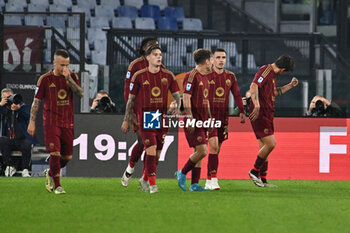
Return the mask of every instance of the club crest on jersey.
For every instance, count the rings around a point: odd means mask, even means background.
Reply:
[[[133,89],[134,84],[132,83],[131,82],[129,87],[130,91],[134,90]]]
[[[131,74],[129,70],[126,75],[126,78],[129,79]]]
[[[186,88],[187,91],[190,91],[191,87],[191,83],[187,83]]]
[[[261,77],[258,79],[258,83],[262,83],[262,82],[264,79],[265,78]]]

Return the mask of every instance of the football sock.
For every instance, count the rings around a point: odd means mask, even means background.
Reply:
[[[218,155],[216,154],[209,154],[208,158],[208,162],[210,169],[210,174],[211,178],[215,178],[217,176],[218,160]]]
[[[156,156],[148,156],[147,154],[147,161],[146,159],[147,164],[146,168],[147,170],[147,174],[149,182],[149,183],[151,186],[156,184],[156,168],[157,168],[156,164],[156,160],[157,160]]]
[[[201,168],[202,167],[194,167],[192,170],[191,184],[198,183],[200,178]]]
[[[182,173],[186,175],[189,171],[193,169],[196,163],[192,162],[191,159],[188,159],[187,163],[185,164],[181,171],[182,171]]]
[[[262,180],[264,179],[266,180],[267,173],[268,167],[268,161],[265,161],[260,170],[260,176]],[[265,183],[264,180],[263,182]]]
[[[140,158],[142,154],[143,150],[143,146],[139,143],[137,143],[133,148],[131,154],[131,156],[129,160],[129,165],[131,168],[135,168],[134,167]]]
[[[265,161],[266,160],[262,158],[261,159],[258,155],[254,165],[254,170],[259,171],[260,171],[260,170],[262,166]]]
[[[49,163],[51,176],[52,177],[55,185],[55,190],[58,186],[62,186],[60,184],[60,156],[52,156],[51,154]]]

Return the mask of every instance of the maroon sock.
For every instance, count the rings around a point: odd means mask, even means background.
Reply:
[[[268,161],[265,161],[260,170],[260,176],[263,180],[263,178],[266,179],[268,167]]]
[[[266,160],[262,158],[261,159],[258,155],[254,165],[254,168],[256,171],[260,171],[261,168],[265,161]]]
[[[182,169],[181,168],[182,173],[186,175],[189,171],[193,169],[196,163],[192,162],[191,159],[188,159],[187,163],[186,163]]]
[[[157,170],[156,161],[157,160],[156,156],[148,156],[147,154],[147,164],[146,168],[147,170],[147,174],[150,185],[155,185],[156,183],[156,168]]]
[[[191,184],[198,183],[200,178],[201,168],[202,167],[194,167],[192,170]]]
[[[210,174],[211,168],[211,164],[209,159],[210,155],[208,158],[207,171],[207,179],[210,180],[211,180],[211,172]]]
[[[140,158],[142,154],[143,150],[143,146],[139,143],[137,143],[133,148],[131,154],[131,158],[130,156],[129,163],[130,167],[132,167],[133,168],[136,164]]]
[[[65,167],[70,160],[67,160],[60,158],[60,167],[63,168]]]
[[[60,156],[53,156],[51,154],[50,158],[50,161],[49,161],[51,177],[52,177],[55,185],[55,190],[58,186],[62,186],[60,184]]]
[[[216,154],[209,154],[208,161],[208,162],[210,165],[210,176],[214,178],[215,178],[217,174],[218,164],[218,155]]]

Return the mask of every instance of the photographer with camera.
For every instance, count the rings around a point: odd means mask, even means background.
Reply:
[[[3,158],[4,166],[6,166],[5,172],[5,176],[9,177],[13,176],[16,172],[15,164],[11,156],[11,151],[21,151],[22,155],[22,177],[30,177],[29,173],[31,161],[31,151],[32,145],[36,143],[36,139],[31,136],[27,133],[27,127],[29,122],[30,112],[30,106],[26,105],[23,101],[21,94],[14,94],[12,90],[8,88],[4,88],[1,92],[0,112],[1,122],[0,128],[1,128],[0,146],[0,150],[2,154]]]
[[[108,92],[104,90],[100,90],[97,94],[97,96],[93,101],[90,112],[93,113],[116,113],[116,109],[115,104],[111,99],[108,94]]]
[[[311,100],[308,112],[307,113],[308,116],[319,117],[344,117],[345,114],[339,105],[333,102],[332,102],[325,98],[317,95]]]

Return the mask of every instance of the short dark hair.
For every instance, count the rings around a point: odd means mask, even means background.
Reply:
[[[295,66],[295,65],[294,61],[292,57],[288,55],[282,55],[274,62],[277,67],[281,69],[284,68],[286,72],[292,72],[294,70]]]
[[[98,91],[98,94],[105,94],[109,95],[107,91],[102,89]]]
[[[213,50],[213,54],[216,52],[225,52],[227,54],[226,50],[222,48],[216,48]]]
[[[202,49],[197,49],[197,50],[193,52],[194,59],[196,64],[198,65],[199,64],[203,64],[206,60],[210,59],[211,55],[211,52],[208,50],[204,49],[200,48]]]
[[[58,49],[58,51],[57,49],[54,55],[57,56],[62,56],[64,58],[69,58],[69,54],[67,50],[62,49]]]
[[[147,56],[151,54],[153,50],[157,49],[161,50],[161,48],[157,45],[151,45],[150,47],[149,45],[145,51],[145,56]]]
[[[158,42],[156,38],[152,37],[148,37],[144,39],[143,39],[141,43],[141,46],[139,51],[140,55],[145,55],[146,49],[149,46],[154,45],[158,45]]]

